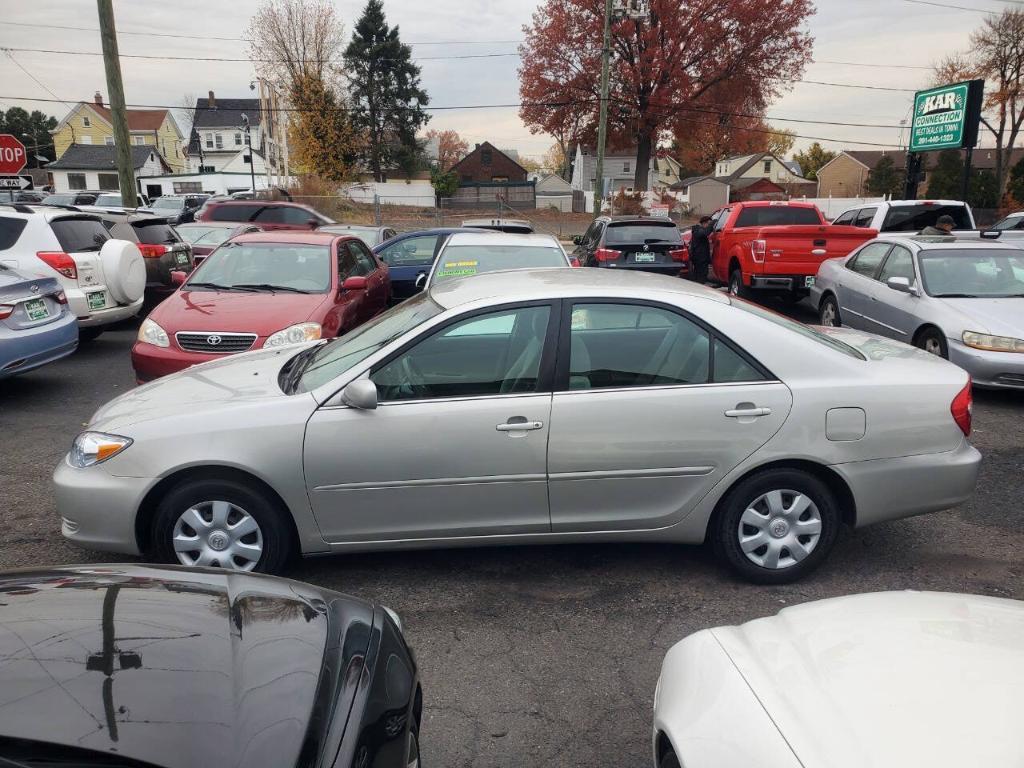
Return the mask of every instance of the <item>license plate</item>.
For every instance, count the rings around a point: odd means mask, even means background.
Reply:
[[[813,287],[815,283],[815,276],[809,276],[805,277],[804,284],[805,287]]]
[[[182,251],[176,252],[176,263],[179,265],[186,265],[189,263],[188,254]]]
[[[656,254],[652,253],[634,253],[634,259],[636,263],[652,263],[656,261]]]
[[[103,309],[106,305],[106,301],[105,292],[101,291],[96,292],[87,293],[87,301],[89,309]]]
[[[29,320],[34,321],[46,318],[49,314],[47,307],[42,299],[33,299],[25,302],[25,309]]]

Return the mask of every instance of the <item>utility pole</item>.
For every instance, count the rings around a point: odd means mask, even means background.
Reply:
[[[97,0],[102,49],[113,124],[115,150],[122,203],[126,208],[137,208],[138,202],[132,157],[132,152],[126,114],[126,109],[120,65],[112,0]]]
[[[253,148],[252,147],[250,122],[248,117],[244,112],[241,116],[245,138],[246,148],[248,152],[248,162],[250,165],[251,187],[254,199],[256,195]]]
[[[612,0],[605,0],[601,75],[600,86],[600,105],[595,176],[594,205],[594,213],[596,217],[601,215],[604,191],[603,169],[607,134],[607,122],[609,87],[609,76],[611,45],[611,34],[610,29],[612,13]]]

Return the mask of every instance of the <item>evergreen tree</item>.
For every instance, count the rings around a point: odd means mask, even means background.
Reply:
[[[291,92],[291,101],[295,111],[291,124],[290,137],[293,165],[300,173],[315,174],[334,183],[354,177],[355,154],[359,146],[346,112],[338,102],[338,97],[315,72],[299,75],[296,85]]]
[[[866,190],[870,195],[879,196],[891,195],[895,197],[899,197],[904,181],[904,176],[895,169],[893,160],[890,156],[886,155],[879,159],[874,168],[869,172],[866,182]]]
[[[811,180],[817,180],[817,171],[828,162],[835,158],[836,153],[824,149],[819,142],[814,142],[807,150],[794,154],[793,158],[800,166],[802,170],[804,178]]]
[[[411,48],[400,41],[398,27],[391,28],[387,25],[381,0],[369,0],[355,27],[352,39],[344,54],[349,84],[349,99],[353,126],[364,135],[364,150],[362,159],[377,181],[383,181],[385,169],[396,164],[401,157],[404,164],[416,154],[416,133],[430,118],[422,109],[428,102],[427,95],[420,85],[420,70],[411,60]]]
[[[981,209],[990,209],[999,207],[999,196],[998,187],[995,175],[989,170],[973,170],[970,181],[968,199],[967,201],[972,208]]]
[[[1020,202],[1024,201],[1024,157],[1010,168],[1007,187],[1007,191],[1015,201]]]
[[[959,151],[955,149],[949,149],[939,152],[937,162],[930,174],[926,195],[931,198],[940,199],[958,199],[962,198],[963,180],[963,162]]]
[[[49,132],[57,127],[58,121],[54,118],[34,109],[31,113],[19,107],[11,107],[5,113],[0,110],[0,134],[6,133],[14,135],[26,145],[28,168],[40,168],[40,162],[36,156],[46,157],[49,162],[56,158],[52,137]]]

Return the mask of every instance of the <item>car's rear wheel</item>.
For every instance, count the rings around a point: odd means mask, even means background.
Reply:
[[[841,327],[841,319],[838,304],[834,296],[828,295],[822,301],[819,310],[819,318],[821,326],[832,327]]]
[[[165,496],[158,507],[152,528],[152,550],[160,560],[190,566],[218,567],[233,570],[278,573],[285,569],[294,547],[292,532],[284,517],[285,512],[257,491],[233,480],[200,479],[182,483]]]
[[[943,334],[937,328],[931,327],[922,330],[917,336],[915,340],[916,346],[930,353],[943,358],[948,358],[948,350],[946,340]]]
[[[839,506],[827,485],[810,473],[794,469],[772,469],[750,476],[732,489],[723,500],[714,520],[712,539],[716,552],[738,574],[755,583],[774,584],[793,582],[818,567],[835,543],[841,521]]]
[[[406,762],[407,768],[420,768],[420,751],[418,739],[418,733],[414,727],[409,733],[409,743],[407,760]]]
[[[741,269],[735,269],[730,273],[729,286],[729,293],[734,296],[745,298],[749,295],[749,291],[743,282]]]

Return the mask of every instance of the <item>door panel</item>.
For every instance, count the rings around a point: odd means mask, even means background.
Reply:
[[[858,329],[872,331],[872,325],[868,317],[872,288],[875,283],[874,277],[891,247],[889,242],[870,243],[862,248],[851,261],[848,261],[839,278],[841,285],[838,289],[841,316],[843,324]]]
[[[878,280],[870,287],[867,313],[870,323],[867,330],[908,343],[912,342],[913,334],[919,324],[915,312],[921,303],[918,297],[896,291],[888,287],[887,280],[891,277],[903,277],[909,280],[912,286],[918,284],[912,255],[906,248],[896,245],[887,257],[878,276]]]
[[[686,515],[721,478],[770,439],[786,420],[792,403],[790,391],[781,383],[755,383],[581,391],[556,393],[552,407],[548,465],[552,531],[574,531],[650,529],[671,525]],[[751,418],[729,418],[724,413],[746,403],[772,410],[768,415]]]

